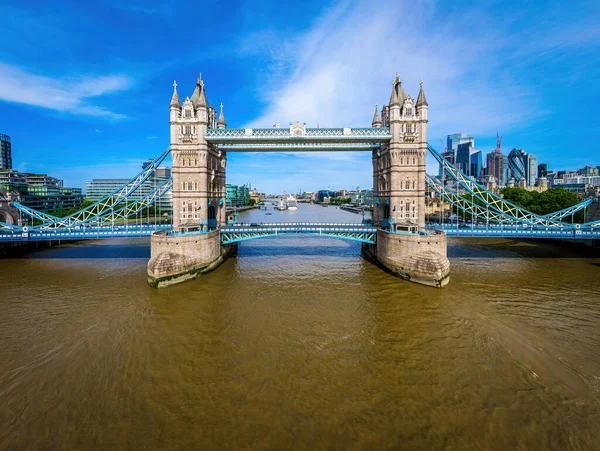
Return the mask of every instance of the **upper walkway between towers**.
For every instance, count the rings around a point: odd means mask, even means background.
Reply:
[[[258,152],[281,151],[369,151],[379,148],[381,144],[389,142],[391,138],[389,127],[369,128],[307,128],[301,124],[297,123],[289,128],[271,128],[221,129],[209,128],[206,133],[205,138],[207,142],[218,145],[221,149],[231,152]]]

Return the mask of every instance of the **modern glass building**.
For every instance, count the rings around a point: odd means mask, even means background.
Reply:
[[[226,184],[226,205],[229,207],[233,207],[235,208],[244,206],[249,204],[250,198],[250,188],[245,185],[238,185]]]
[[[446,150],[443,154],[443,158],[456,165],[459,165],[459,146],[463,144],[469,144],[474,148],[474,138],[466,136],[466,133],[456,133],[454,134],[447,135],[447,143]],[[462,167],[461,171],[465,172],[464,169],[467,169],[470,165],[470,157],[466,157],[464,147],[460,155]],[[446,177],[445,171],[444,171],[442,166],[440,166],[439,173],[440,179],[443,181]]]
[[[2,134],[0,134],[0,169],[12,169],[12,156],[11,143],[10,136]]]
[[[524,178],[528,186],[535,186],[538,176],[538,160],[536,155],[532,154],[528,154],[522,149],[518,149],[514,148],[508,155],[509,174],[509,178],[512,177],[517,184],[522,178]]]
[[[129,182],[129,179],[94,179],[90,181],[86,181],[86,199],[93,201],[99,200],[113,193]],[[170,168],[159,168],[155,170],[154,175],[149,177],[128,199],[135,201],[147,196],[165,182],[171,177],[171,172]],[[156,205],[159,210],[166,213],[172,212],[172,190],[168,190],[157,202]],[[144,163],[143,168],[147,167],[148,163]]]
[[[467,142],[458,145],[455,164],[463,173],[474,178],[478,178],[481,177],[483,164],[481,151],[474,148],[472,142]]]
[[[81,188],[71,188],[63,186],[63,180],[43,174],[23,173],[9,169],[0,169],[0,186],[4,191],[16,194],[20,203],[28,207],[45,212],[58,212],[79,207],[83,201],[83,196]]]
[[[527,160],[527,155],[525,151],[520,149],[513,148],[508,156],[509,174],[509,178],[514,178],[516,184],[523,178],[527,179],[527,171],[528,167]]]
[[[546,164],[539,164],[538,167],[538,178],[546,177],[549,171],[548,170],[548,165]]]

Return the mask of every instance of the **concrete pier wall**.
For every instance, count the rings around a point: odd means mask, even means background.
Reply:
[[[157,288],[183,282],[195,278],[199,275],[212,271],[221,264],[229,257],[237,254],[237,243],[221,246],[220,231],[208,232],[210,233],[183,235],[168,235],[163,232],[155,232],[151,238],[151,258],[148,264],[148,283],[153,287]]]
[[[379,230],[377,234],[377,244],[363,244],[363,253],[366,258],[374,262],[386,270],[406,280],[421,284],[440,288],[446,285],[449,281],[450,264],[447,258],[447,238],[445,232],[438,232],[431,235],[397,234]]]

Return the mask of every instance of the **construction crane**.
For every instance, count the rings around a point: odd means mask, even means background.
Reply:
[[[497,133],[497,144],[495,149],[495,153],[500,155],[501,151],[502,137],[500,137],[498,131]]]

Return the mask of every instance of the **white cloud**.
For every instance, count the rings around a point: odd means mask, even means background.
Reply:
[[[525,88],[515,85],[497,86],[491,63],[481,64],[487,53],[498,44],[491,33],[472,39],[476,31],[474,26],[467,27],[467,34],[461,33],[461,27],[440,25],[435,15],[434,3],[427,1],[416,2],[384,1],[374,8],[372,2],[345,3],[328,11],[304,34],[291,39],[282,39],[279,52],[270,54],[275,61],[270,67],[268,88],[273,91],[263,93],[269,102],[265,112],[248,125],[257,127],[278,122],[283,123],[296,120],[304,121],[313,126],[370,126],[375,102],[388,103],[393,76],[398,71],[408,93],[416,97],[419,79],[423,78],[430,107],[431,130],[441,135],[459,130],[468,130],[470,134],[489,133],[497,129],[516,125],[526,116],[535,115],[535,106],[532,102],[517,109],[513,107],[515,101],[529,94]]]
[[[121,91],[129,88],[132,84],[132,80],[125,76],[119,75],[73,78],[53,78],[28,72],[18,67],[7,64],[0,63],[0,100],[34,106],[62,112],[66,112],[110,119],[125,119],[125,115],[113,112],[101,106],[89,103],[89,99]]]
[[[506,61],[519,59],[520,67],[537,58],[549,58],[548,53],[583,45],[598,37],[597,27],[581,34],[577,21],[562,24],[557,35],[554,20],[539,21],[539,27],[528,29],[498,22],[491,8],[477,4],[454,13],[440,12],[436,1],[381,0],[376,6],[368,1],[342,2],[319,17],[305,33],[290,36],[286,30],[280,33],[271,29],[252,34],[240,44],[239,53],[253,55],[263,62],[263,81],[257,89],[267,106],[261,114],[245,126],[252,127],[267,127],[274,123],[305,122],[310,127],[370,126],[375,102],[381,106],[389,101],[393,76],[399,71],[406,92],[416,98],[420,79],[424,80],[429,107],[429,141],[439,148],[439,139],[450,133],[465,131],[474,136],[493,138],[497,130],[519,132],[551,112],[542,103],[539,86],[528,86]],[[325,178],[322,160],[353,159],[364,168],[368,159],[363,155],[305,153],[296,155],[312,168],[315,174],[308,182]],[[429,172],[437,173],[437,163],[428,157]],[[543,36],[542,43],[535,36]],[[353,181],[350,174],[345,180]]]

